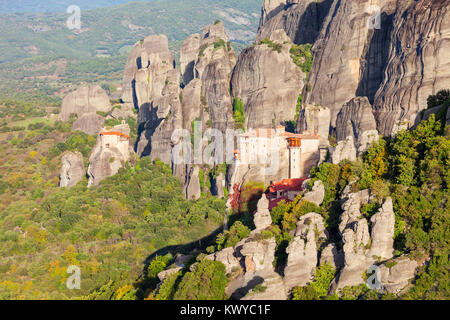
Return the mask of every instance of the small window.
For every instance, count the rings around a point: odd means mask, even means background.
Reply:
[[[108,142],[106,145],[106,148],[110,148],[110,144]]]

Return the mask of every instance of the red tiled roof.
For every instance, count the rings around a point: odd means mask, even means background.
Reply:
[[[302,191],[302,185],[306,178],[302,178],[298,179],[284,179],[284,180],[280,182],[276,182],[271,185],[269,189],[271,193],[279,191]]]
[[[129,139],[131,137],[121,132],[112,131],[110,132],[101,132],[100,135],[105,136],[112,136],[110,135],[118,136]]]

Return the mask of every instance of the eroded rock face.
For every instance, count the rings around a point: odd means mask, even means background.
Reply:
[[[333,148],[331,148],[332,158],[332,163],[334,164],[338,164],[342,161],[344,160],[355,161],[357,158],[357,152],[353,138],[353,136],[348,136],[345,140],[339,141],[337,146]]]
[[[68,121],[71,114],[76,114],[79,118],[85,114],[93,113],[94,114],[99,111],[102,112],[109,112],[112,108],[107,94],[98,84],[93,86],[85,86],[81,87],[74,91],[68,94],[63,100],[62,105],[61,112],[59,116],[62,121]]]
[[[325,195],[325,188],[322,181],[318,180],[314,184],[312,191],[305,193],[302,199],[310,202],[314,203],[319,206],[321,205],[324,199]]]
[[[377,131],[375,118],[372,113],[372,107],[367,97],[355,97],[343,106],[337,116],[336,127],[336,136],[338,141],[346,140],[348,136],[352,136],[356,147],[358,156],[365,152],[369,148],[371,144],[379,139],[378,131]]]
[[[288,0],[263,0],[262,7],[260,26],[262,25],[268,20],[279,12],[284,9],[285,6],[288,2]]]
[[[88,183],[88,187],[96,186],[103,180],[116,174],[130,158],[130,153],[129,138],[116,135],[99,135],[95,146],[91,153],[89,160],[88,175],[89,179]],[[129,136],[130,131],[129,126],[125,124],[113,127],[111,132],[118,132]]]
[[[268,37],[274,30],[283,29],[292,41],[297,44],[314,43],[318,37],[324,21],[329,11],[332,0],[324,0],[320,1],[308,0],[301,1],[297,0],[273,1],[267,1],[267,6],[263,8],[263,13],[260,27],[257,34],[256,40],[260,41]],[[281,4],[277,5],[278,1]]]
[[[302,217],[297,224],[297,229],[295,233],[295,236],[289,245],[286,251],[288,254],[288,259],[286,267],[284,271],[284,280],[287,290],[297,286],[304,286],[312,280],[318,261],[318,252],[319,246],[318,241],[327,239],[327,236],[322,216],[316,213],[310,213]],[[316,241],[316,232],[318,236]]]
[[[374,108],[378,130],[385,135],[391,134],[394,127],[404,122],[409,126],[413,125],[417,113],[426,108],[428,96],[436,93],[442,89],[450,88],[450,2],[446,0],[442,1],[420,0],[408,7],[408,1],[403,1],[395,16],[389,46],[388,62],[385,70],[386,76],[377,91],[374,100]]]
[[[384,290],[390,293],[396,294],[400,294],[406,288],[410,285],[411,281],[416,276],[418,265],[417,261],[411,260],[406,256],[402,256],[381,265],[379,271],[381,283]]]
[[[194,78],[194,70],[195,62],[197,58],[198,51],[200,47],[200,34],[195,34],[188,37],[183,43],[180,50],[180,70],[183,77],[183,81],[186,86],[189,82]]]
[[[245,112],[247,116],[246,125],[247,128],[269,128],[287,121],[295,120],[297,99],[303,88],[305,75],[302,71],[293,61],[289,52],[291,45],[290,40],[282,30],[276,30],[271,34],[270,39],[281,46],[280,52],[272,48],[265,44],[256,45],[246,49],[240,55],[232,77],[231,84],[233,97],[241,99],[245,105]]]
[[[66,154],[62,158],[62,167],[60,173],[60,187],[70,188],[74,186],[79,182],[82,181],[86,174],[83,157],[81,153],[75,153],[71,152]]]
[[[194,74],[195,78],[200,79],[202,84],[201,94],[203,98],[204,106],[205,110],[204,114],[208,116],[210,121],[210,127],[217,129],[223,132],[228,128],[234,128],[232,101],[229,88],[232,71],[236,63],[236,59],[234,51],[232,47],[229,43],[229,39],[225,32],[223,22],[205,27],[203,31],[198,57],[195,63],[194,70]]]
[[[393,203],[391,198],[387,198],[382,207],[371,219],[372,227],[372,243],[370,255],[378,257],[383,260],[388,259],[392,257],[394,252],[394,238],[393,240],[395,225],[395,215],[393,209]]]
[[[305,133],[316,134],[320,135],[322,145],[328,145],[328,139],[330,128],[331,115],[329,109],[325,107],[304,104],[301,109],[297,121],[297,132],[301,133]]]
[[[263,194],[257,205],[257,211],[254,216],[254,222],[256,229],[256,231],[260,231],[265,229],[269,227],[272,223],[272,220],[269,209],[269,202],[265,194]]]
[[[387,198],[382,207],[371,219],[372,225],[372,229],[369,233],[369,226],[367,220],[362,217],[360,210],[362,204],[366,203],[370,198],[367,189],[355,194],[350,194],[342,206],[343,212],[339,229],[341,233],[343,242],[343,248],[344,266],[331,285],[330,291],[333,293],[337,290],[350,286],[357,286],[365,282],[363,276],[371,265],[380,260],[387,260],[393,257],[393,244],[395,217],[392,206],[392,198]]]
[[[88,114],[84,114],[75,121],[72,126],[72,131],[81,131],[90,135],[94,135],[99,133],[103,126],[105,121],[105,118],[95,113],[86,113]]]
[[[193,200],[197,200],[200,198],[201,194],[201,188],[199,178],[199,167],[197,166],[193,166],[189,171],[187,176],[187,180],[185,188],[185,191],[186,199]]]

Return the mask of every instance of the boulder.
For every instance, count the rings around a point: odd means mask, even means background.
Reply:
[[[314,184],[312,191],[305,193],[302,199],[310,202],[314,203],[319,206],[323,203],[325,195],[325,188],[322,181],[318,180]]]
[[[85,86],[81,87],[65,96],[63,100],[62,105],[61,112],[59,116],[61,121],[67,122],[70,118],[71,114],[76,114],[79,118],[86,114],[99,112],[97,111],[108,113],[112,108],[109,98],[105,90],[103,90],[98,84],[93,86]]]
[[[418,264],[415,260],[410,260],[407,256],[401,256],[380,265],[379,273],[380,277],[381,284],[386,292],[395,294],[399,294],[405,290],[411,283],[411,282],[415,277],[417,272]]]
[[[60,173],[60,187],[70,188],[74,186],[79,182],[86,176],[86,172],[84,164],[84,160],[82,154],[77,152],[78,153],[69,152],[62,157],[62,167]]]
[[[98,134],[101,130],[104,124],[105,120],[105,118],[95,113],[86,113],[88,114],[84,114],[75,121],[72,126],[72,131],[81,131],[85,133],[90,135],[94,135]]]
[[[239,259],[235,256],[235,252],[234,248],[226,248],[222,250],[208,256],[206,258],[215,261],[219,261],[225,265],[227,274],[230,274],[237,269],[241,268],[241,263]]]
[[[335,164],[339,164],[342,160],[356,161],[357,157],[357,151],[355,146],[354,141],[352,136],[348,136],[345,140],[339,141],[336,147],[332,148],[331,147],[332,159],[332,163]]]

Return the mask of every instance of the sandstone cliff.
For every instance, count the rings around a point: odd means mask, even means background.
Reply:
[[[295,120],[297,100],[304,87],[305,74],[293,61],[290,54],[291,42],[283,30],[276,30],[270,34],[269,40],[278,45],[264,44],[254,45],[244,50],[241,54],[233,73],[231,84],[233,97],[241,99],[245,103],[246,128],[271,128],[287,121]]]
[[[70,188],[74,186],[79,182],[82,181],[86,174],[83,157],[81,153],[77,153],[69,152],[62,157],[62,167],[60,173],[60,187]]]

